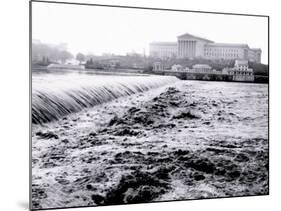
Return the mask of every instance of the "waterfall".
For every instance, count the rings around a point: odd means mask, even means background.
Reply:
[[[124,96],[128,96],[139,92],[143,92],[153,88],[156,88],[179,80],[175,77],[171,76],[108,76],[86,75],[57,75],[49,76],[43,75],[45,76],[32,76],[32,124],[40,124],[59,119],[62,117],[72,113],[80,111],[85,108],[89,108],[102,103]]]

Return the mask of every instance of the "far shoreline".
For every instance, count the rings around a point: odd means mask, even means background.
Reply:
[[[158,73],[154,72],[150,73],[145,72],[145,70],[141,69],[93,69],[85,68],[84,70],[64,69],[48,69],[47,66],[38,66],[34,67],[31,67],[31,72],[34,73],[67,73],[71,72],[84,73],[101,74],[106,75],[132,75],[139,76],[152,75],[175,76],[181,80],[200,81],[227,82],[242,83],[263,84],[269,84],[269,76],[254,75],[255,77],[255,81],[243,81],[221,80],[216,80],[194,79],[186,79],[185,74],[187,74],[188,73],[179,72],[163,71]]]

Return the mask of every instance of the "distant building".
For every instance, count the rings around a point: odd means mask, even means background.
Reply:
[[[163,71],[164,69],[164,64],[161,62],[155,62],[153,65],[153,71]]]
[[[212,67],[206,64],[194,64],[192,68],[193,72],[200,73],[210,73],[212,71]]]
[[[249,61],[254,62],[260,63],[261,61],[261,53],[262,53],[261,49],[257,48],[251,48],[253,49],[249,49],[247,52],[248,54],[247,56]]]
[[[235,60],[234,67],[229,67],[222,69],[224,70],[219,70],[213,69],[210,65],[206,64],[196,64],[191,67],[193,68],[185,67],[179,64],[175,64],[170,67],[170,68],[163,62],[155,62],[153,65],[153,71],[160,72],[164,74],[169,74],[182,77],[183,75],[182,74],[187,77],[184,79],[203,80],[215,80],[238,81],[247,81],[249,82],[254,81],[254,73],[252,68],[249,68],[248,61],[246,60]]]
[[[71,59],[67,59],[64,64],[73,65],[79,65],[80,63],[81,62],[73,58]]]
[[[246,44],[238,44],[220,43],[216,43],[213,41],[186,33],[177,37],[177,42],[154,42],[150,44],[150,56],[160,58],[169,58],[173,57],[182,58],[195,58],[197,57],[214,60],[215,59],[223,59],[227,60],[234,59],[246,60],[259,63],[261,62],[261,49],[255,48],[251,48]]]
[[[152,42],[154,43],[150,43],[150,56],[160,58],[167,58],[176,57],[177,55],[177,43],[173,42]]]
[[[133,63],[132,67],[136,69],[144,69],[145,68],[144,64],[140,63]]]
[[[233,75],[233,80],[236,81],[254,81],[254,76],[253,69],[249,68],[247,60],[236,60],[233,68],[224,68],[222,72],[223,72],[223,74]]]
[[[171,69],[173,71],[183,71],[184,69],[182,65],[176,64],[172,66]]]
[[[115,69],[120,65],[120,61],[117,59],[111,59],[106,62],[106,67],[107,65],[109,69]]]

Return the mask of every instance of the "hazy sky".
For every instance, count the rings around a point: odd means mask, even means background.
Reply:
[[[119,8],[77,5],[56,4],[33,2],[32,7],[32,35],[33,39],[38,39],[44,42],[54,44],[63,43],[67,43],[68,50],[75,54],[78,52],[86,53],[91,53],[99,55],[105,53],[125,54],[128,52],[133,52],[143,53],[144,49],[148,55],[149,43],[153,41],[177,41],[177,36],[187,32],[191,34],[206,38],[221,43],[244,43],[254,48],[262,48],[262,62],[267,64],[268,44],[267,18],[262,17],[258,17],[197,13],[168,11],[146,10],[139,9]]]

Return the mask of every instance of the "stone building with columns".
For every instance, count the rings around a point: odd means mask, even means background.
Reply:
[[[153,57],[162,58],[167,58],[176,57],[178,52],[177,49],[178,46],[176,42],[152,42],[154,43],[150,43],[149,50],[149,55]]]
[[[177,37],[177,42],[156,42],[150,43],[150,56],[160,58],[162,59],[174,57],[181,58],[203,58],[212,60],[219,59],[223,59],[227,60],[234,59],[241,59],[259,63],[261,62],[261,49],[255,48],[251,48],[246,44],[216,43],[213,41],[186,33]]]

